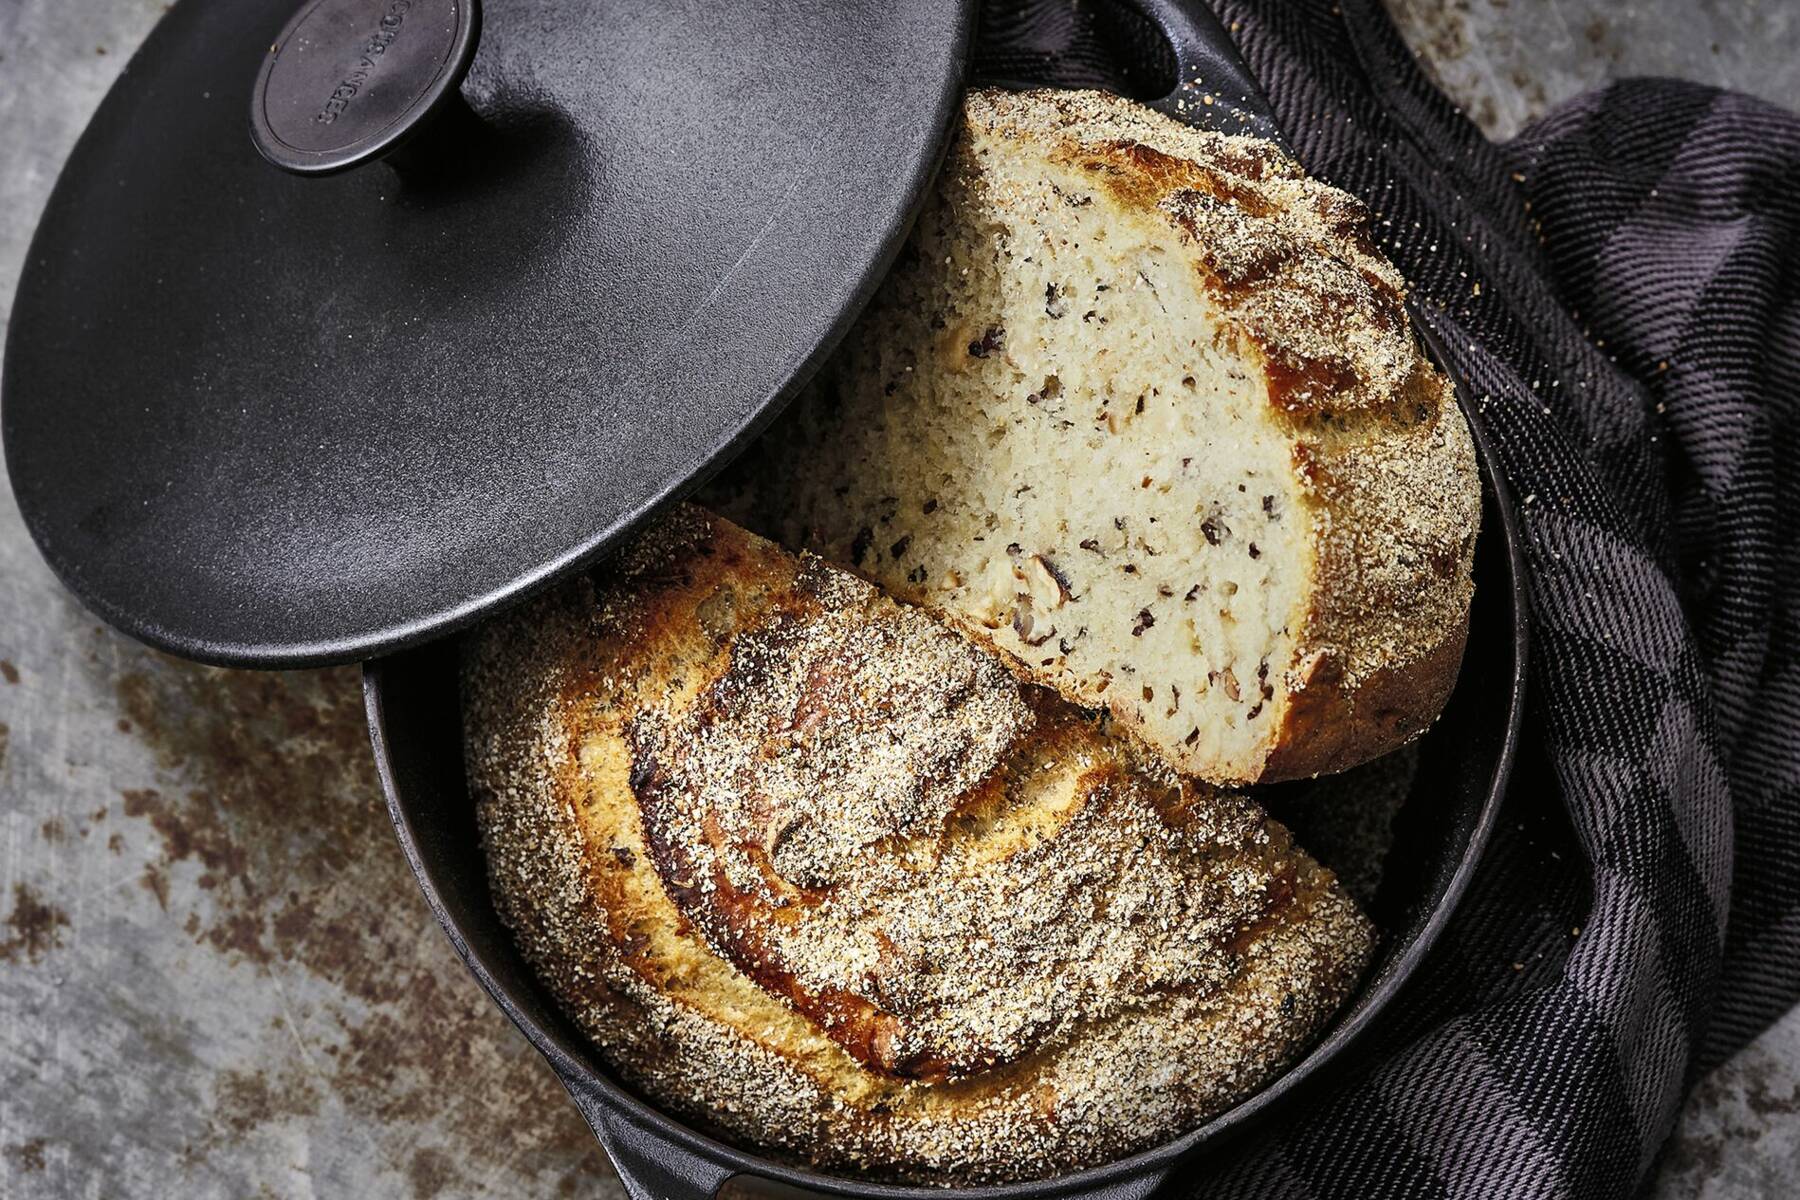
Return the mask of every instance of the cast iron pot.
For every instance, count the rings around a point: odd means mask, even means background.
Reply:
[[[1264,1089],[1200,1127],[1159,1146],[1100,1167],[1013,1185],[956,1189],[956,1194],[982,1200],[1138,1200],[1180,1168],[1269,1117],[1278,1107],[1329,1075],[1417,970],[1443,930],[1470,879],[1501,802],[1519,738],[1528,636],[1520,539],[1491,454],[1459,380],[1459,399],[1474,428],[1483,482],[1483,526],[1475,557],[1476,590],[1467,649],[1458,684],[1444,713],[1423,740],[1417,777],[1400,812],[1371,914],[1384,935],[1365,982],[1325,1036],[1306,1056]],[[796,1168],[729,1145],[664,1114],[613,1078],[594,1050],[539,986],[494,911],[464,768],[456,641],[436,642],[367,664],[363,681],[375,757],[399,840],[429,904],[470,971],[556,1071],[612,1160],[634,1200],[707,1200],[735,1176],[768,1181],[825,1195],[887,1200],[928,1200],[946,1189],[869,1183]],[[1271,115],[1234,48],[1199,0],[1146,0],[1140,5],[1168,35],[1183,79],[1204,78],[1265,137],[1275,132]],[[1440,364],[1446,362],[1426,321],[1415,320],[1421,336]],[[1193,116],[1172,97],[1157,106]],[[1216,125],[1216,104],[1201,114]]]

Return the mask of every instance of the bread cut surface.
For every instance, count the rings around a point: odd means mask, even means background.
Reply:
[[[1346,768],[1411,739],[1437,715],[1454,681],[1465,636],[1480,497],[1472,443],[1449,386],[1419,352],[1402,305],[1403,282],[1364,237],[1365,210],[1350,196],[1309,179],[1269,144],[1197,131],[1116,97],[1076,92],[973,92],[939,186],[897,268],[823,375],[709,497],[728,514],[793,546],[805,546],[958,623],[1076,702],[1104,706],[1181,769],[1221,783],[1290,778]]]
[[[1333,880],[1245,797],[1174,779],[1096,717],[1018,679],[999,659],[927,615],[812,557],[799,558],[699,510],[685,507],[638,540],[614,564],[476,632],[465,653],[464,698],[468,765],[497,908],[541,980],[627,1083],[675,1114],[787,1158],[894,1180],[971,1183],[1033,1178],[1096,1163],[1163,1141],[1254,1091],[1295,1059],[1354,987],[1371,951],[1371,927]]]

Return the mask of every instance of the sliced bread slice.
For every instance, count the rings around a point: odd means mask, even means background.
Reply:
[[[1296,777],[1345,768],[1410,740],[1434,719],[1452,687],[1464,646],[1480,495],[1471,437],[1448,384],[1420,353],[1403,306],[1403,281],[1365,237],[1366,210],[1351,196],[1310,179],[1270,144],[1198,131],[1132,103],[1098,93],[974,91],[940,183],[895,271],[820,379],[709,498],[752,527],[856,569],[904,599],[929,606],[1006,654],[1028,675],[1081,704],[1105,707],[1181,769],[1220,783]]]

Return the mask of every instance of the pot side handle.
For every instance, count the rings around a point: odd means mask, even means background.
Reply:
[[[1220,133],[1254,136],[1274,142],[1292,157],[1292,149],[1276,121],[1271,106],[1227,32],[1205,0],[1129,0],[1137,8],[1157,25],[1173,50],[1177,66],[1177,86],[1168,96],[1149,102],[1149,106],[1196,127]]]
[[[607,1099],[591,1094],[578,1073],[556,1070],[617,1171],[631,1200],[715,1200],[728,1183],[730,1200],[822,1200],[821,1193],[772,1180],[710,1159],[642,1126]],[[1052,1180],[1048,1194],[1055,1200],[1146,1200],[1164,1183],[1171,1165],[1163,1162],[1124,1177],[1085,1187],[1055,1188]]]
[[[585,1094],[579,1083],[564,1075],[565,1085],[618,1173],[631,1200],[713,1200],[725,1183],[738,1173],[732,1168],[708,1159],[644,1128],[605,1102]]]

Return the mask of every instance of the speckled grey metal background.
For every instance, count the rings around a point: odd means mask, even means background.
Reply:
[[[207,670],[158,656],[98,627],[52,580],[28,541],[8,493],[0,493],[0,1196],[623,1196],[560,1086],[463,972],[426,910],[395,845],[369,764],[356,674],[351,669],[263,677]],[[1685,75],[1800,105],[1800,8],[1786,0],[1393,0],[1403,28],[1445,86],[1490,133],[1505,136],[1549,104],[1608,78],[1649,72]],[[164,7],[148,0],[0,0],[0,305],[9,306],[29,235],[61,161],[107,86]],[[1667,1156],[1658,1197],[1786,1197],[1800,1174],[1800,1010],[1699,1084]]]

